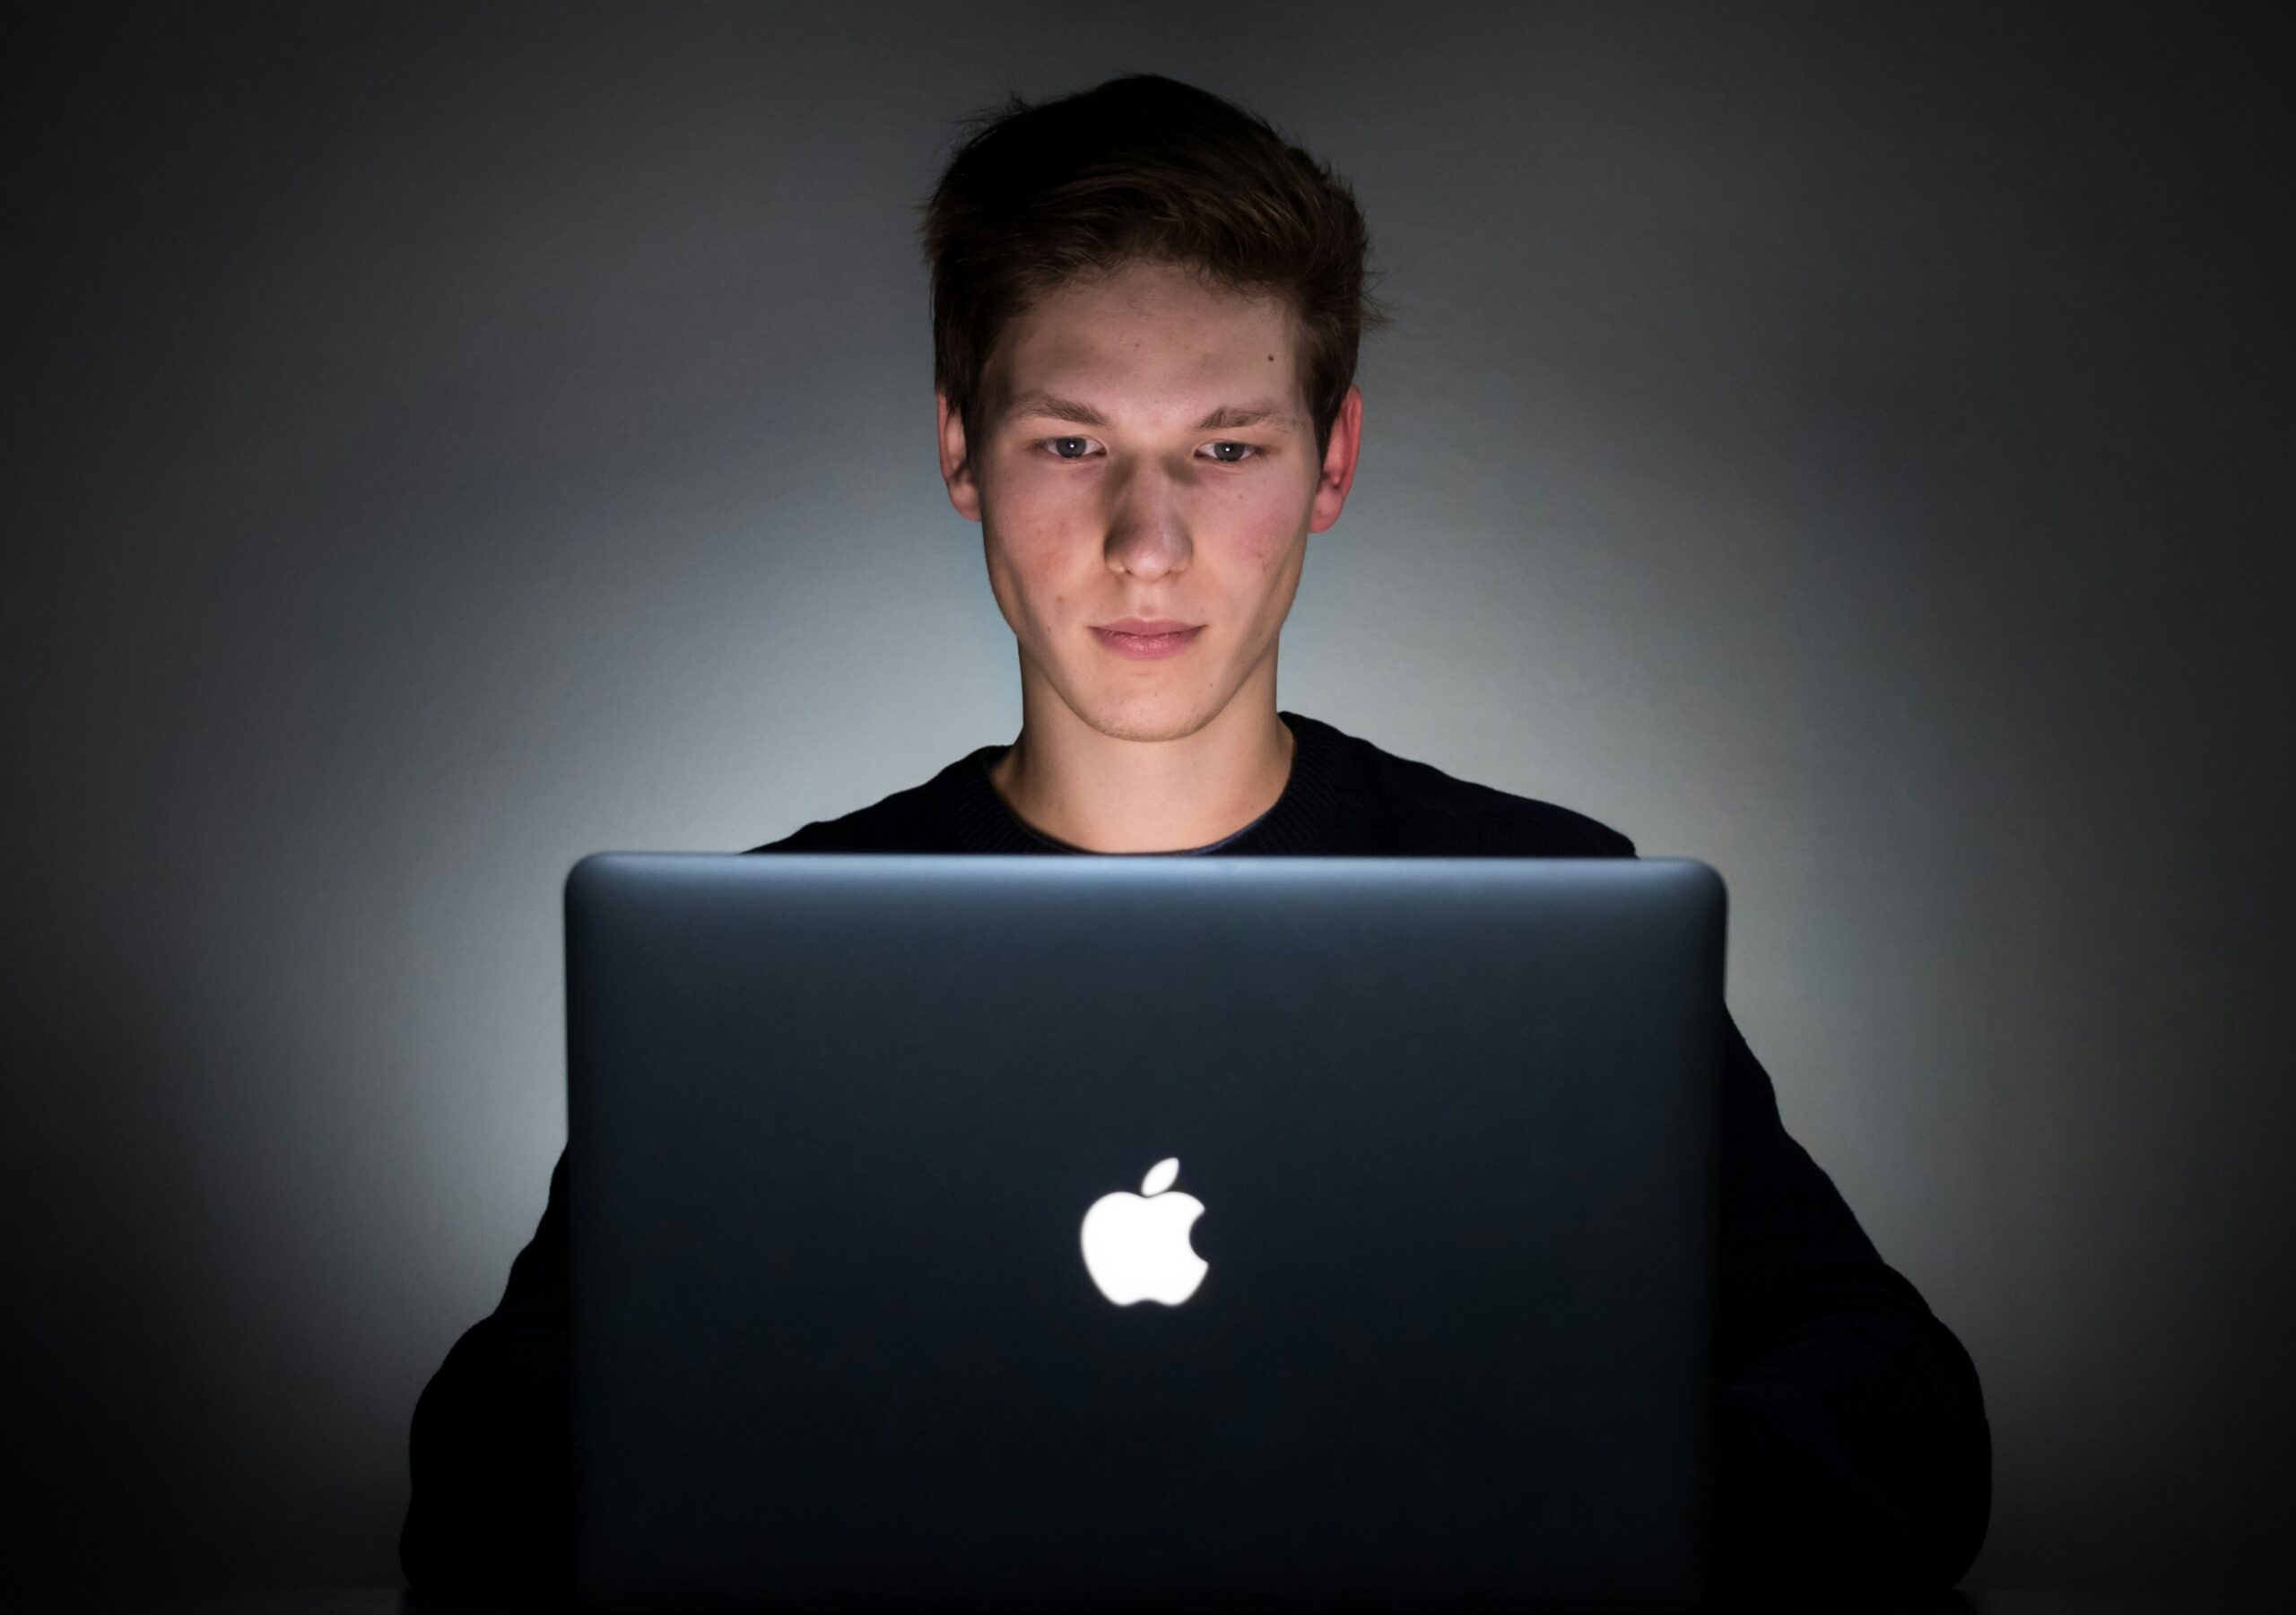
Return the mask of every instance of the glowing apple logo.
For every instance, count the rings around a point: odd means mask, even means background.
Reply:
[[[1178,1159],[1167,1157],[1148,1169],[1138,1194],[1118,1191],[1101,1196],[1086,1211],[1080,1232],[1083,1258],[1091,1280],[1110,1301],[1126,1307],[1148,1298],[1170,1306],[1184,1302],[1196,1290],[1209,1265],[1192,1250],[1188,1229],[1205,1209],[1202,1203],[1186,1193],[1166,1193],[1178,1177]]]

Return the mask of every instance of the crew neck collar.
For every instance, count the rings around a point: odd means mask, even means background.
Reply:
[[[1010,745],[989,745],[977,749],[955,768],[954,825],[960,842],[970,851],[1103,855],[1170,856],[1311,853],[1320,845],[1336,799],[1342,735],[1329,725],[1286,710],[1277,715],[1296,737],[1291,771],[1282,794],[1262,816],[1227,838],[1196,848],[1135,855],[1096,854],[1059,842],[1022,823],[997,792],[987,773]]]

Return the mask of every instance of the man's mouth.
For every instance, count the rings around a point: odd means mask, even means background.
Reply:
[[[1131,659],[1156,659],[1177,653],[1191,644],[1201,632],[1202,625],[1190,626],[1173,621],[1128,619],[1116,624],[1094,627],[1091,631],[1110,651]]]

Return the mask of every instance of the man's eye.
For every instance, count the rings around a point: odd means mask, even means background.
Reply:
[[[1090,456],[1091,440],[1080,436],[1067,436],[1041,440],[1041,447],[1048,448],[1054,456],[1065,460],[1080,459]],[[1244,464],[1248,457],[1262,456],[1265,453],[1257,446],[1236,441],[1222,441],[1211,445],[1216,462],[1224,465]]]

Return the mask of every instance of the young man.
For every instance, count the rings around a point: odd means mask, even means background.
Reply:
[[[1240,109],[1168,79],[1136,74],[1034,109],[1016,100],[961,147],[927,207],[941,469],[955,508],[981,525],[990,586],[1017,639],[1024,716],[1013,744],[976,749],[923,784],[754,850],[1633,856],[1626,837],[1568,809],[1456,779],[1276,705],[1277,645],[1311,534],[1337,521],[1358,465],[1361,401],[1352,379],[1361,330],[1384,319],[1364,288],[1365,227],[1346,185]],[[1768,1077],[1730,1022],[1725,1093],[1717,1377],[1722,1388],[1711,1588],[1944,1589],[1961,1576],[1981,1544],[1990,1502],[1990,1433],[1971,1359],[1907,1281],[1883,1262],[1828,1177],[1783,1130]],[[403,1563],[418,1588],[494,1593],[559,1589],[569,1576],[568,1317],[562,1159],[538,1231],[514,1264],[501,1306],[458,1340],[417,1406]]]

